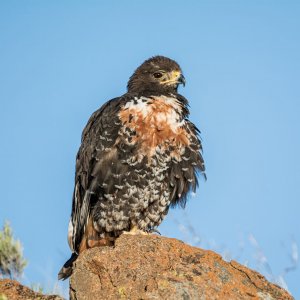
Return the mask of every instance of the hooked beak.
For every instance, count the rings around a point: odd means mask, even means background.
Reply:
[[[167,74],[168,78],[168,79],[161,82],[161,84],[168,85],[176,85],[177,88],[179,84],[183,84],[184,87],[186,82],[185,79],[185,78],[181,72],[176,70],[177,71],[173,71]]]
[[[183,75],[182,73],[178,79],[178,83],[183,85],[184,87],[186,83],[185,77]]]

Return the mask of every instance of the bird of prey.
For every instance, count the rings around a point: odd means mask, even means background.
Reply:
[[[72,272],[72,264],[79,254],[86,249],[97,246],[111,245],[116,238],[123,233],[153,232],[162,221],[168,212],[169,208],[178,205],[185,206],[188,192],[195,191],[197,184],[197,175],[202,174],[205,178],[205,169],[202,154],[202,147],[199,136],[199,131],[189,119],[188,100],[177,92],[179,84],[185,84],[185,80],[180,67],[175,61],[163,56],[156,56],[147,60],[139,66],[130,78],[127,85],[128,91],[123,95],[107,102],[91,116],[82,134],[81,145],[76,158],[76,173],[71,215],[68,232],[68,242],[73,253],[71,257],[65,264],[58,275],[59,279],[66,279]]]

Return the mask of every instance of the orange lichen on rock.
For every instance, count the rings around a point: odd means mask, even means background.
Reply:
[[[32,299],[47,300],[63,300],[63,298],[59,296],[55,295],[44,295],[40,293],[35,292],[29,288],[20,284],[19,282],[15,280],[5,279],[0,280],[0,299],[15,300],[28,300]]]
[[[288,300],[294,298],[281,288],[269,282],[260,274],[245,267],[234,261],[226,262],[217,253],[189,246],[175,239],[171,239],[154,235],[122,235],[116,241],[115,246],[89,249],[81,254],[75,264],[74,272],[70,280],[70,295],[71,299],[169,299],[207,299],[211,300],[218,299],[228,299],[232,300],[239,299],[277,299]]]

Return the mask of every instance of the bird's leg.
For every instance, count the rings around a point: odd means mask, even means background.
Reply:
[[[140,229],[135,225],[132,225],[130,231],[123,231],[123,234],[137,235],[140,234],[144,235],[148,235],[148,232],[144,231]]]

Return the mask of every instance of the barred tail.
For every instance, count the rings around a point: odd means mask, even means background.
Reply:
[[[69,260],[65,263],[61,269],[58,274],[58,280],[64,280],[68,278],[72,274],[73,270],[73,262],[77,259],[78,255],[79,254],[73,253],[72,254]]]

